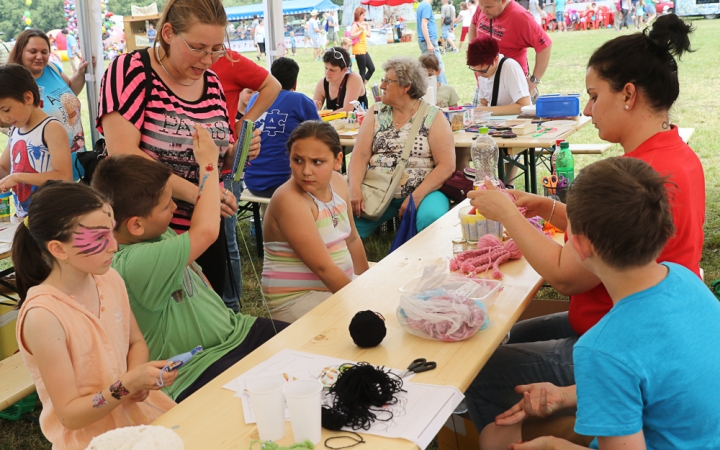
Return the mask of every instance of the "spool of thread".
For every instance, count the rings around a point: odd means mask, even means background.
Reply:
[[[383,317],[378,313],[368,310],[357,313],[353,318],[349,327],[349,331],[354,343],[361,348],[371,348],[380,344],[386,335],[387,331]]]

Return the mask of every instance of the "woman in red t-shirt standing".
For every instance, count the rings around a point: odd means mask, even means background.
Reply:
[[[220,151],[219,167],[232,164],[233,152],[229,149],[233,140],[224,96],[218,77],[208,68],[227,53],[225,48],[227,18],[221,0],[168,0],[158,23],[158,32],[154,47],[118,56],[108,67],[102,81],[97,127],[105,137],[109,155],[135,154],[158,161],[171,167],[174,173],[169,182],[178,207],[173,216],[171,227],[181,233],[187,230],[198,193],[199,169],[192,152],[192,124],[201,123],[209,130]],[[215,291],[222,295],[226,271],[228,270],[226,237],[222,227],[217,241],[197,260]],[[232,193],[225,188],[223,195],[222,216],[226,217],[235,213],[238,204]],[[149,90],[146,81],[149,75],[151,84]]]
[[[517,207],[527,207],[526,217],[540,216],[562,230],[568,225],[564,205],[549,198],[511,190],[516,199],[515,203],[491,187],[486,191],[470,192],[471,203],[488,219],[501,221],[534,269],[551,285],[563,294],[571,296],[569,313],[562,313],[521,322],[513,326],[507,343],[500,346],[465,393],[469,410],[478,431],[485,428],[481,436],[482,448],[495,448],[490,444],[504,444],[494,439],[501,435],[510,443],[534,438],[523,427],[522,392],[529,392],[533,400],[538,401],[542,389],[546,389],[549,413],[563,407],[563,389],[574,389],[572,349],[577,339],[600,320],[614,304],[597,277],[581,267],[569,246],[564,247],[545,237],[519,213]],[[670,201],[676,230],[675,235],[665,246],[658,260],[681,264],[699,275],[699,264],[702,254],[705,207],[705,186],[703,169],[697,154],[680,139],[677,127],[670,124],[669,111],[679,95],[678,68],[676,58],[689,50],[691,27],[676,16],[669,15],[658,18],[649,34],[637,33],[616,38],[604,44],[590,57],[586,77],[586,86],[590,99],[583,113],[590,116],[602,139],[622,145],[625,156],[643,159],[674,185]],[[513,406],[518,414],[500,420],[493,424],[497,416]],[[622,230],[606,230],[623,240]]]

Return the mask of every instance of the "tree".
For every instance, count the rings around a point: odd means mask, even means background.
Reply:
[[[2,38],[7,41],[15,37],[27,27],[26,23],[21,19],[26,11],[30,13],[31,24],[30,27],[39,29],[43,31],[47,31],[64,27],[66,23],[62,6],[62,0],[34,0],[30,6],[26,5],[23,0],[3,0],[3,5],[0,9],[0,30],[6,34]]]
[[[158,12],[162,11],[165,1],[163,0],[107,0],[107,10],[112,12],[115,14],[123,16],[131,16],[131,5],[140,6],[147,6],[153,3],[157,3]]]

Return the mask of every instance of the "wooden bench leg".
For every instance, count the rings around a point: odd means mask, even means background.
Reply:
[[[254,203],[252,208],[256,239],[257,255],[259,259],[263,259],[264,252],[261,217],[260,212],[260,203]]]

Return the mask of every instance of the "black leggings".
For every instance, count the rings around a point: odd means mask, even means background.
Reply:
[[[279,333],[290,325],[280,321],[274,321],[274,328],[271,320],[263,318],[258,318],[252,326],[244,340],[236,347],[209,366],[193,383],[176,396],[175,402],[179,403],[209,382],[276,335],[275,330]]]
[[[355,56],[358,67],[358,72],[363,80],[369,81],[375,71],[375,67],[369,53],[363,54],[356,54]]]

